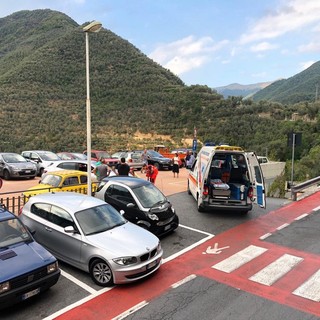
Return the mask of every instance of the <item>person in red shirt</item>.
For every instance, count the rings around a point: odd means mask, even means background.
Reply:
[[[156,178],[158,174],[158,168],[152,165],[148,165],[147,168],[146,172],[146,176],[148,179],[148,181],[153,182],[151,183],[155,184]]]

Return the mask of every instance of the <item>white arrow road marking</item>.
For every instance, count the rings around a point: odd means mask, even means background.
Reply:
[[[230,246],[226,246],[224,247],[218,248],[218,243],[215,243],[213,248],[210,246],[207,248],[205,252],[202,253],[205,254],[219,254],[225,249],[230,248]]]

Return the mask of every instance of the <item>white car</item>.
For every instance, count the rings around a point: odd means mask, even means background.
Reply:
[[[59,161],[55,161],[53,162],[43,170],[43,175],[42,173],[41,179],[48,173],[63,170],[76,170],[80,171],[87,172],[87,163],[89,163],[85,160],[61,160]],[[95,162],[91,162],[91,171],[96,167]],[[92,173],[92,181],[97,181],[97,177]]]
[[[161,265],[163,252],[159,239],[150,232],[125,220],[119,212],[115,210],[112,206],[101,200],[90,196],[71,192],[61,192],[53,194],[49,193],[41,194],[31,197],[23,207],[21,218],[30,230],[35,231],[34,238],[50,251],[57,258],[73,266],[90,273],[92,279],[97,285],[106,286],[114,284],[127,283],[141,279],[155,272]]]

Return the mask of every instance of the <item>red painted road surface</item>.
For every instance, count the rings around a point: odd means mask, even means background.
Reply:
[[[276,211],[271,212],[261,217],[238,226],[223,233],[213,238],[184,254],[162,265],[157,273],[148,279],[131,285],[117,286],[110,290],[57,317],[58,320],[105,319],[112,319],[144,301],[150,301],[170,289],[172,285],[191,275],[206,277],[227,285],[291,307],[320,317],[320,303],[292,293],[305,282],[316,272],[320,269],[320,260],[318,255],[308,253],[266,242],[262,240],[265,234],[272,233],[285,224],[290,224],[303,215],[312,213],[315,208],[319,209],[320,199],[320,192],[296,202],[292,203]],[[288,255],[301,258],[301,262],[296,265],[279,279],[270,285],[261,284],[248,279],[265,267],[284,255]],[[218,263],[222,262],[250,246],[261,248],[265,252],[228,273],[214,268]],[[218,248],[227,247],[218,254],[213,254],[207,247],[214,248],[216,243]]]

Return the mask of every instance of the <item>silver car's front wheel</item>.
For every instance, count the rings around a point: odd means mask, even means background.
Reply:
[[[112,272],[109,266],[105,261],[98,259],[96,259],[91,263],[90,268],[90,274],[92,278],[95,283],[101,286],[109,286],[113,284],[113,277]]]

